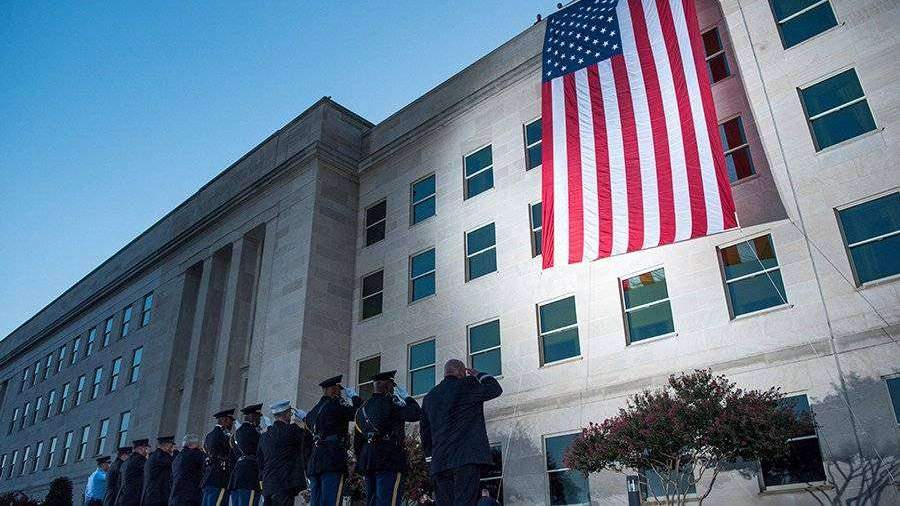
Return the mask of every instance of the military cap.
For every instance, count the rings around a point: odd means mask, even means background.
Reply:
[[[160,444],[170,443],[174,443],[175,439],[174,435],[170,436],[161,436],[157,438],[157,443]]]
[[[342,381],[342,375],[337,375],[337,376],[327,379],[323,381],[319,384],[320,387],[325,388],[337,385]]]
[[[123,446],[118,448],[117,449],[117,453],[121,454],[125,453],[129,453],[132,452],[133,447],[129,446]]]
[[[380,372],[376,374],[371,378],[376,381],[384,381],[389,380],[393,381],[395,377],[397,370],[388,371]]]
[[[260,413],[262,408],[262,403],[257,404],[249,405],[241,409],[241,413],[246,414]]]
[[[270,410],[273,415],[282,413],[291,409],[291,402],[288,400],[281,400],[274,403],[270,406]]]
[[[132,444],[134,448],[150,446],[149,439],[145,438],[143,439],[137,439],[132,441]]]
[[[111,459],[112,458],[108,456],[104,456],[102,457],[96,458],[96,460],[97,464],[101,464],[108,463]]]
[[[226,409],[218,412],[213,415],[213,418],[232,417],[233,419],[235,409],[231,408],[232,409]]]

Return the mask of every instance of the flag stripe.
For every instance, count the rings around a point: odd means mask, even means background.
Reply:
[[[565,106],[566,141],[568,177],[568,210],[569,214],[568,227],[569,244],[568,263],[577,263],[582,260],[583,244],[583,221],[581,155],[581,138],[579,122],[578,99],[575,87],[575,73],[569,73],[562,77],[563,83]]]
[[[542,268],[546,269],[552,267],[554,263],[554,250],[553,246],[554,224],[553,164],[554,160],[553,142],[542,142],[542,226],[541,246],[542,254]],[[544,82],[542,86],[542,138],[553,139],[552,90],[552,82]]]
[[[627,197],[628,219],[628,231],[627,252],[641,250],[643,243],[643,202],[638,141],[632,98],[632,89],[629,82],[628,73],[623,56],[613,56],[611,60],[613,77],[617,91],[617,95],[625,164],[625,180]]]
[[[558,78],[551,81],[553,127],[555,134],[553,138],[554,176],[553,180],[554,202],[554,250],[561,260],[561,264],[566,264],[569,255],[568,238],[569,223],[568,196],[567,140],[568,134],[565,110],[564,83],[562,78]]]
[[[584,68],[575,73],[578,108],[579,114],[579,130],[581,137],[582,197],[583,215],[583,258],[589,261],[597,258],[599,242],[598,231],[598,204],[596,155],[594,126],[593,122],[595,116],[588,78],[588,69]]]
[[[608,140],[608,145],[611,215],[611,255],[626,253],[629,241],[629,219],[625,165],[625,157],[623,149],[622,132],[616,86],[614,81],[611,60],[606,60],[598,63],[599,78],[603,101],[603,106],[606,113],[606,129]]]
[[[604,109],[604,101],[600,83],[598,65],[587,66],[588,76],[588,82],[591,92],[591,100],[593,115],[593,124],[596,167],[598,217],[598,257],[605,257],[610,255],[612,247],[612,215],[610,181],[610,170],[606,124],[606,115]]]

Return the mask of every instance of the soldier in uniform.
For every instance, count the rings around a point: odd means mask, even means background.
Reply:
[[[397,506],[402,503],[403,489],[403,474],[406,470],[407,462],[405,447],[405,423],[418,421],[421,417],[421,409],[417,402],[402,388],[397,386],[394,380],[396,371],[380,372],[374,376],[374,393],[355,413],[354,448],[357,455],[356,471],[365,478],[367,506]]]
[[[323,390],[323,395],[317,404],[310,410],[305,419],[306,425],[313,435],[314,447],[307,468],[307,475],[310,485],[311,506],[331,506],[338,503],[343,491],[344,478],[347,472],[347,434],[349,423],[354,419],[355,411],[363,403],[353,388],[341,386],[342,374],[319,383]]]
[[[234,422],[234,409],[227,409],[214,414],[217,424],[206,436],[204,444],[207,454],[201,486],[203,506],[220,506],[227,504],[226,493],[229,481],[229,463],[231,450],[230,435]]]
[[[170,506],[199,506],[201,502],[201,483],[203,475],[203,470],[206,454],[200,447],[200,437],[194,434],[188,434],[183,437],[183,450],[177,453],[173,460],[172,467],[172,488],[169,500]]]
[[[254,404],[241,409],[245,421],[234,431],[232,451],[235,464],[231,473],[229,486],[231,506],[257,506],[260,502],[260,475],[257,460],[257,450],[260,438],[259,426],[261,415],[262,404]]]
[[[132,447],[118,447],[116,458],[109,468],[107,475],[106,488],[103,500],[103,506],[115,506],[121,482],[121,467],[132,451]]]
[[[304,457],[307,453],[304,449],[306,445],[304,431],[300,426],[291,422],[293,411],[290,401],[284,400],[275,403],[270,408],[274,419],[273,423],[260,438],[257,456],[262,479],[262,489],[265,496],[264,504],[276,506],[286,505],[293,506],[295,496],[308,487],[304,469],[307,461]]]
[[[150,454],[144,467],[142,506],[163,506],[167,505],[171,494],[172,466],[174,447],[174,436],[165,436],[157,438],[157,449]]]
[[[144,468],[150,448],[148,439],[139,439],[132,442],[133,450],[128,458],[121,467],[120,484],[120,488],[117,497],[116,506],[140,506],[143,489]]]

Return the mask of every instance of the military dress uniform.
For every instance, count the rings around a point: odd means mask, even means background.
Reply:
[[[116,506],[140,506],[143,489],[144,468],[147,458],[137,451],[133,451],[121,467],[120,486],[116,502]],[[149,439],[141,439],[131,442],[135,450],[142,447],[149,447]]]
[[[352,395],[349,403],[345,403],[341,397],[323,396],[305,417],[305,423],[313,435],[314,445],[307,468],[307,474],[310,484],[311,506],[334,506],[342,495],[345,476],[347,472],[347,432],[349,424],[354,419],[355,411],[363,403],[359,396]],[[320,386],[324,388],[338,385],[342,378],[342,374],[321,382]]]
[[[307,431],[295,424],[276,419],[260,438],[257,456],[262,482],[262,490],[265,497],[264,502],[266,506],[293,505],[295,496],[308,487],[304,468],[307,463],[308,448],[312,443]],[[280,401],[272,406],[272,414],[279,414],[292,409],[289,401]]]
[[[201,485],[206,454],[200,448],[185,448],[174,457],[172,465],[172,486],[169,501],[170,506],[199,506],[202,500]]]
[[[249,422],[244,422],[234,433],[233,437],[232,454],[234,465],[231,472],[229,486],[230,506],[259,506],[261,494],[260,485],[260,473],[257,458],[257,451],[260,439],[259,426]],[[246,415],[260,412],[262,403],[245,407],[241,411]]]
[[[106,488],[103,500],[103,506],[115,506],[121,482],[121,468],[125,461],[122,457],[126,457],[131,451],[131,447],[121,447],[117,449],[117,456],[107,472]]]
[[[229,482],[229,464],[231,452],[230,437],[222,426],[217,425],[205,436],[204,445],[207,455],[204,465],[203,478],[201,482],[202,500],[202,506],[221,506],[227,503],[226,494]],[[217,412],[213,418],[233,417],[234,409]]]
[[[367,506],[397,506],[402,503],[403,489],[403,476],[407,469],[407,461],[405,447],[405,423],[418,421],[421,417],[421,409],[417,402],[403,392],[405,399],[395,398],[394,392],[387,393],[375,393],[356,410],[354,433],[354,447],[357,456],[356,471],[365,478]],[[393,381],[396,370],[376,374],[373,379],[377,381]]]
[[[168,504],[171,492],[172,476],[172,468],[173,456],[158,447],[148,457],[144,467],[142,506],[164,506]],[[169,444],[174,443],[174,436],[157,438],[158,444]]]

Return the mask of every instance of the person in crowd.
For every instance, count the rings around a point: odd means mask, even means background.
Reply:
[[[89,476],[85,489],[85,502],[86,506],[102,506],[105,495],[108,471],[110,466],[111,457],[106,456],[95,459],[97,466],[93,473]]]
[[[103,499],[103,506],[115,506],[121,482],[121,467],[132,451],[132,447],[128,446],[118,447],[115,460],[110,466],[107,472],[105,492]]]
[[[116,506],[140,506],[143,492],[144,469],[150,449],[149,439],[139,439],[132,442],[133,449],[129,457],[122,465],[120,479],[120,488],[117,497]]]
[[[260,474],[257,459],[257,451],[260,439],[260,433],[259,424],[262,416],[261,409],[263,404],[255,404],[242,408],[243,422],[234,432],[232,449],[234,465],[230,477],[229,488],[230,506],[259,506],[261,497],[260,492]]]
[[[319,384],[323,391],[323,395],[316,405],[310,410],[305,418],[305,423],[313,436],[314,446],[307,468],[307,476],[309,480],[311,506],[331,506],[338,503],[342,493],[345,477],[347,473],[347,431],[349,423],[354,419],[356,409],[362,404],[362,400],[353,388],[341,386],[342,374],[325,380]]]
[[[227,503],[226,494],[229,481],[229,463],[231,450],[230,433],[234,424],[234,408],[220,411],[213,415],[216,420],[216,426],[206,435],[204,446],[207,453],[201,485],[202,499],[202,506],[222,506],[223,502]]]
[[[497,499],[493,498],[489,489],[487,488],[482,488],[481,492],[481,496],[476,506],[501,506]]]
[[[182,450],[173,458],[171,475],[172,479],[171,493],[169,499],[170,506],[199,506],[202,500],[201,485],[206,454],[200,447],[200,437],[195,434],[186,434],[182,441]]]
[[[308,487],[304,468],[306,464],[304,457],[307,453],[304,448],[305,442],[304,430],[298,425],[291,422],[294,411],[289,400],[285,400],[274,403],[270,408],[274,419],[272,424],[260,438],[256,453],[262,480],[262,488],[265,506],[293,506],[296,496]]]
[[[354,429],[354,449],[357,456],[356,471],[365,478],[367,506],[399,506],[403,500],[403,475],[407,469],[407,457],[405,449],[405,423],[419,421],[421,417],[421,408],[405,389],[396,385],[395,380],[396,370],[379,373],[373,376],[373,394],[356,410]]]
[[[492,461],[487,435],[483,407],[484,403],[501,395],[503,390],[497,380],[490,375],[466,368],[460,360],[452,359],[445,364],[443,380],[424,397],[422,406],[423,414],[420,429],[425,457],[430,460],[430,473],[434,481],[436,506],[473,506],[478,498],[481,466],[489,465]]]
[[[144,467],[144,487],[141,502],[142,506],[164,506],[168,504],[171,493],[173,453],[175,449],[174,436],[163,436],[157,438],[157,448],[149,455]]]

